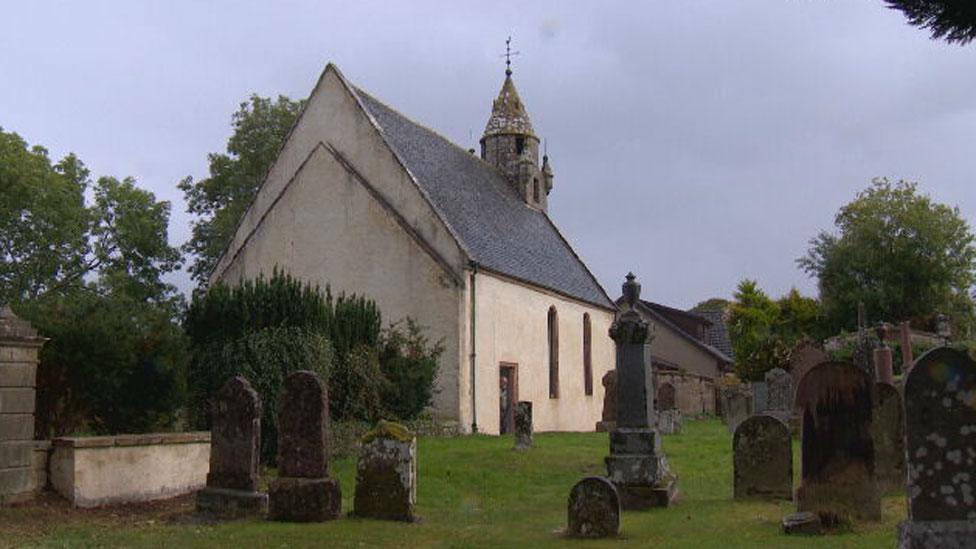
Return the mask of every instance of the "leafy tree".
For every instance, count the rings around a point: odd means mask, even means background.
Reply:
[[[166,430],[173,427],[179,408],[184,404],[186,349],[183,333],[171,320],[168,310],[121,295],[101,296],[93,292],[76,291],[67,295],[54,295],[17,306],[18,313],[33,322],[36,328],[51,340],[42,348],[38,372],[36,422],[36,434],[40,439],[86,432],[112,434]]]
[[[241,103],[239,109],[232,117],[233,134],[228,141],[226,153],[213,153],[209,155],[209,177],[196,181],[189,175],[177,185],[183,192],[188,205],[188,211],[197,218],[192,224],[191,239],[182,247],[185,252],[194,254],[195,259],[189,270],[200,286],[205,288],[208,277],[233,235],[239,221],[251,203],[258,188],[262,183],[303,107],[305,101],[294,101],[280,94],[275,101],[253,94],[248,101]]]
[[[133,299],[165,304],[174,315],[179,299],[173,286],[162,282],[162,276],[179,268],[182,260],[178,249],[168,246],[167,235],[170,207],[169,202],[157,201],[152,193],[136,187],[134,179],[99,178],[94,187],[94,204],[86,206],[84,196],[90,185],[90,174],[78,157],[71,155],[52,165],[46,151],[37,145],[31,149],[17,134],[0,131],[0,287],[0,302],[18,302],[55,294],[66,295],[76,291],[98,291],[104,295],[121,292]],[[93,277],[98,284],[87,284]]]
[[[818,340],[828,335],[824,330],[819,302],[813,298],[802,296],[795,287],[777,301],[779,315],[776,332],[788,342],[793,343],[805,338]]]
[[[759,287],[755,280],[746,279],[739,283],[730,310],[728,329],[736,360],[736,370],[739,377],[745,380],[762,380],[764,372],[778,365],[769,363],[769,358],[776,355],[774,351],[776,335],[774,329],[780,316],[777,304],[764,292]]]
[[[819,279],[820,298],[828,328],[833,329],[855,329],[857,304],[864,301],[869,317],[894,322],[910,319],[916,324],[925,323],[938,311],[948,313],[959,329],[971,325],[973,302],[970,292],[975,279],[976,253],[973,234],[958,209],[933,202],[929,197],[918,192],[917,184],[903,181],[894,184],[884,179],[877,179],[850,203],[842,207],[834,219],[838,233],[822,232],[809,242],[811,246],[806,256],[798,259],[798,264],[809,274]]]
[[[901,11],[908,20],[910,25],[931,31],[931,39],[943,39],[949,43],[956,43],[964,45],[976,38],[976,4],[969,0],[885,0],[889,8]]]

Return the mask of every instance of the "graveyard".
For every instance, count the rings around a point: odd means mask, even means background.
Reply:
[[[6,534],[0,545],[83,546],[185,546],[189,547],[289,545],[454,547],[569,546],[754,547],[760,544],[775,547],[890,547],[895,545],[897,524],[905,518],[905,495],[894,493],[884,496],[880,522],[861,523],[828,536],[791,538],[780,534],[780,520],[793,508],[789,501],[733,500],[731,435],[719,420],[687,421],[681,434],[665,437],[664,448],[680,481],[680,499],[672,508],[622,512],[621,537],[582,544],[564,538],[569,488],[582,476],[604,474],[602,460],[608,451],[606,433],[535,434],[531,451],[514,453],[512,437],[419,438],[417,523],[405,523],[349,518],[314,524],[286,524],[253,519],[217,525],[194,523],[192,497],[160,508],[112,507],[101,510],[71,510],[63,503],[0,510],[0,529]],[[356,461],[345,457],[330,465],[332,475],[339,480],[343,489],[343,510],[352,509]],[[795,482],[799,482],[798,445],[794,444]]]

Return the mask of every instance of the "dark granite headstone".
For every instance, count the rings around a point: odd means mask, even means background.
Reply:
[[[662,450],[660,433],[653,427],[654,405],[650,363],[647,359],[651,328],[635,309],[640,293],[640,284],[635,281],[633,274],[629,274],[623,288],[625,303],[609,331],[616,345],[617,397],[617,426],[610,434],[610,455],[605,458],[609,480],[616,485],[624,509],[638,509],[670,505],[676,494],[676,476],[672,473]]]
[[[514,436],[515,440],[514,445],[514,450],[526,450],[532,447],[533,443],[533,427],[532,402],[526,401],[520,401],[515,405],[514,416],[515,431]]]
[[[319,522],[338,518],[341,511],[341,492],[338,480],[328,478],[328,454],[329,406],[326,386],[318,374],[310,371],[296,371],[285,379],[278,401],[278,478],[272,482],[270,490],[270,516],[273,520],[301,522]]]
[[[797,391],[797,403],[802,409],[802,454],[801,465],[802,481],[796,495],[798,510],[817,513],[826,526],[851,519],[879,520],[881,515],[881,501],[875,473],[875,455],[871,432],[874,391],[874,379],[864,370],[848,363],[824,362],[810,369],[801,381]]]
[[[613,537],[619,535],[621,507],[619,496],[614,484],[601,477],[587,477],[580,481],[572,488],[568,503],[568,525],[567,534],[572,537],[593,538]]]
[[[771,415],[755,415],[741,422],[736,429],[733,439],[734,483],[734,499],[753,498],[784,499],[793,499],[792,481],[793,477],[792,440],[789,429],[785,423]]]
[[[659,388],[657,394],[657,405],[656,409],[659,411],[676,410],[676,390],[673,384],[665,382]]]
[[[905,382],[906,452],[907,475],[908,519],[899,528],[899,547],[976,547],[976,362],[964,352],[943,346],[924,354],[915,363]]]
[[[904,418],[901,397],[896,388],[888,383],[876,383],[876,398],[873,411],[872,430],[875,452],[875,469],[880,489],[884,492],[904,489],[905,479],[904,426]]]
[[[604,396],[601,419],[596,426],[596,431],[601,432],[610,431],[616,427],[617,405],[616,400],[617,396],[616,379],[616,370],[609,370],[603,377],[601,381],[604,388]]]
[[[197,493],[196,507],[199,512],[222,518],[233,518],[266,513],[268,504],[267,494],[257,492],[259,475],[261,401],[258,394],[243,377],[237,376],[229,380],[217,394],[214,406],[211,439],[210,470],[207,476],[207,487]]]
[[[412,521],[416,520],[415,512],[417,473],[416,438],[408,429],[396,423],[380,421],[378,426],[363,437],[360,455],[358,460],[353,514],[356,516],[389,520]]]

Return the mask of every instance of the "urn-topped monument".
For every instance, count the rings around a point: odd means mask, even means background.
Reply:
[[[661,446],[661,435],[654,427],[654,392],[648,348],[653,336],[653,326],[643,320],[634,307],[639,299],[641,286],[629,272],[623,285],[624,307],[608,332],[616,344],[617,408],[616,428],[610,432],[610,455],[605,458],[609,479],[618,488],[622,507],[626,509],[641,509],[658,506],[668,506],[677,494],[676,476],[671,472]]]

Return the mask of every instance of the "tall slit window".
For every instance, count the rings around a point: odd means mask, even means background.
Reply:
[[[583,351],[584,387],[585,395],[589,396],[593,395],[592,362],[591,337],[591,326],[590,315],[584,312],[583,319]]]
[[[516,154],[521,156],[524,150],[525,142],[525,138],[520,136],[515,138]]]
[[[539,202],[540,198],[540,191],[539,182],[538,178],[533,178],[533,198],[535,202]]]
[[[548,350],[549,382],[549,398],[559,398],[559,363],[558,350],[559,346],[558,325],[558,319],[555,307],[550,307],[548,314]]]

